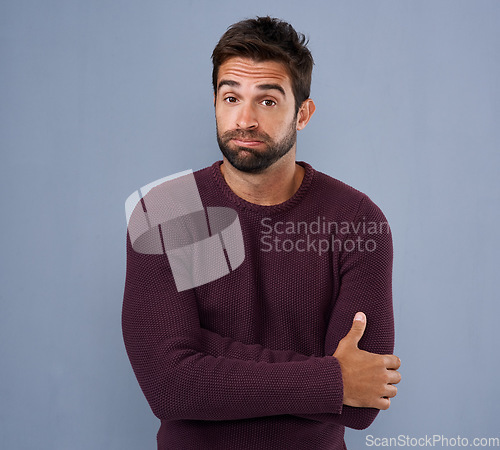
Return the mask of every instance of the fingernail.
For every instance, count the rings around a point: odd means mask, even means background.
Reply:
[[[364,321],[364,317],[363,313],[359,312],[355,315],[355,316],[354,320],[357,321]]]

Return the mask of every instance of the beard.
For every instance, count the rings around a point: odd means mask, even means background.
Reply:
[[[234,167],[238,170],[249,173],[260,173],[269,167],[289,152],[296,142],[297,131],[295,117],[290,124],[286,134],[283,138],[278,141],[274,141],[267,133],[254,130],[231,130],[220,135],[217,124],[217,142],[222,153],[230,163]],[[229,147],[231,139],[253,140],[260,141],[266,145],[266,149],[257,149],[238,146]]]

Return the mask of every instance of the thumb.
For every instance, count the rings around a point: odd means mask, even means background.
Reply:
[[[362,312],[357,312],[354,318],[352,326],[349,332],[345,337],[353,344],[357,346],[359,341],[363,335],[366,327],[366,315]]]

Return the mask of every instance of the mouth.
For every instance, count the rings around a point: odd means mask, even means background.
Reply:
[[[233,139],[232,139],[233,143],[241,147],[255,147],[260,145],[264,143],[262,141],[254,140]]]

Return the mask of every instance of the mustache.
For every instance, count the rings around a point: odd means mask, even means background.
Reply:
[[[228,141],[232,139],[251,140],[260,141],[268,144],[271,140],[270,136],[264,132],[260,132],[253,130],[231,130],[224,133],[222,137],[223,137],[224,141]]]

